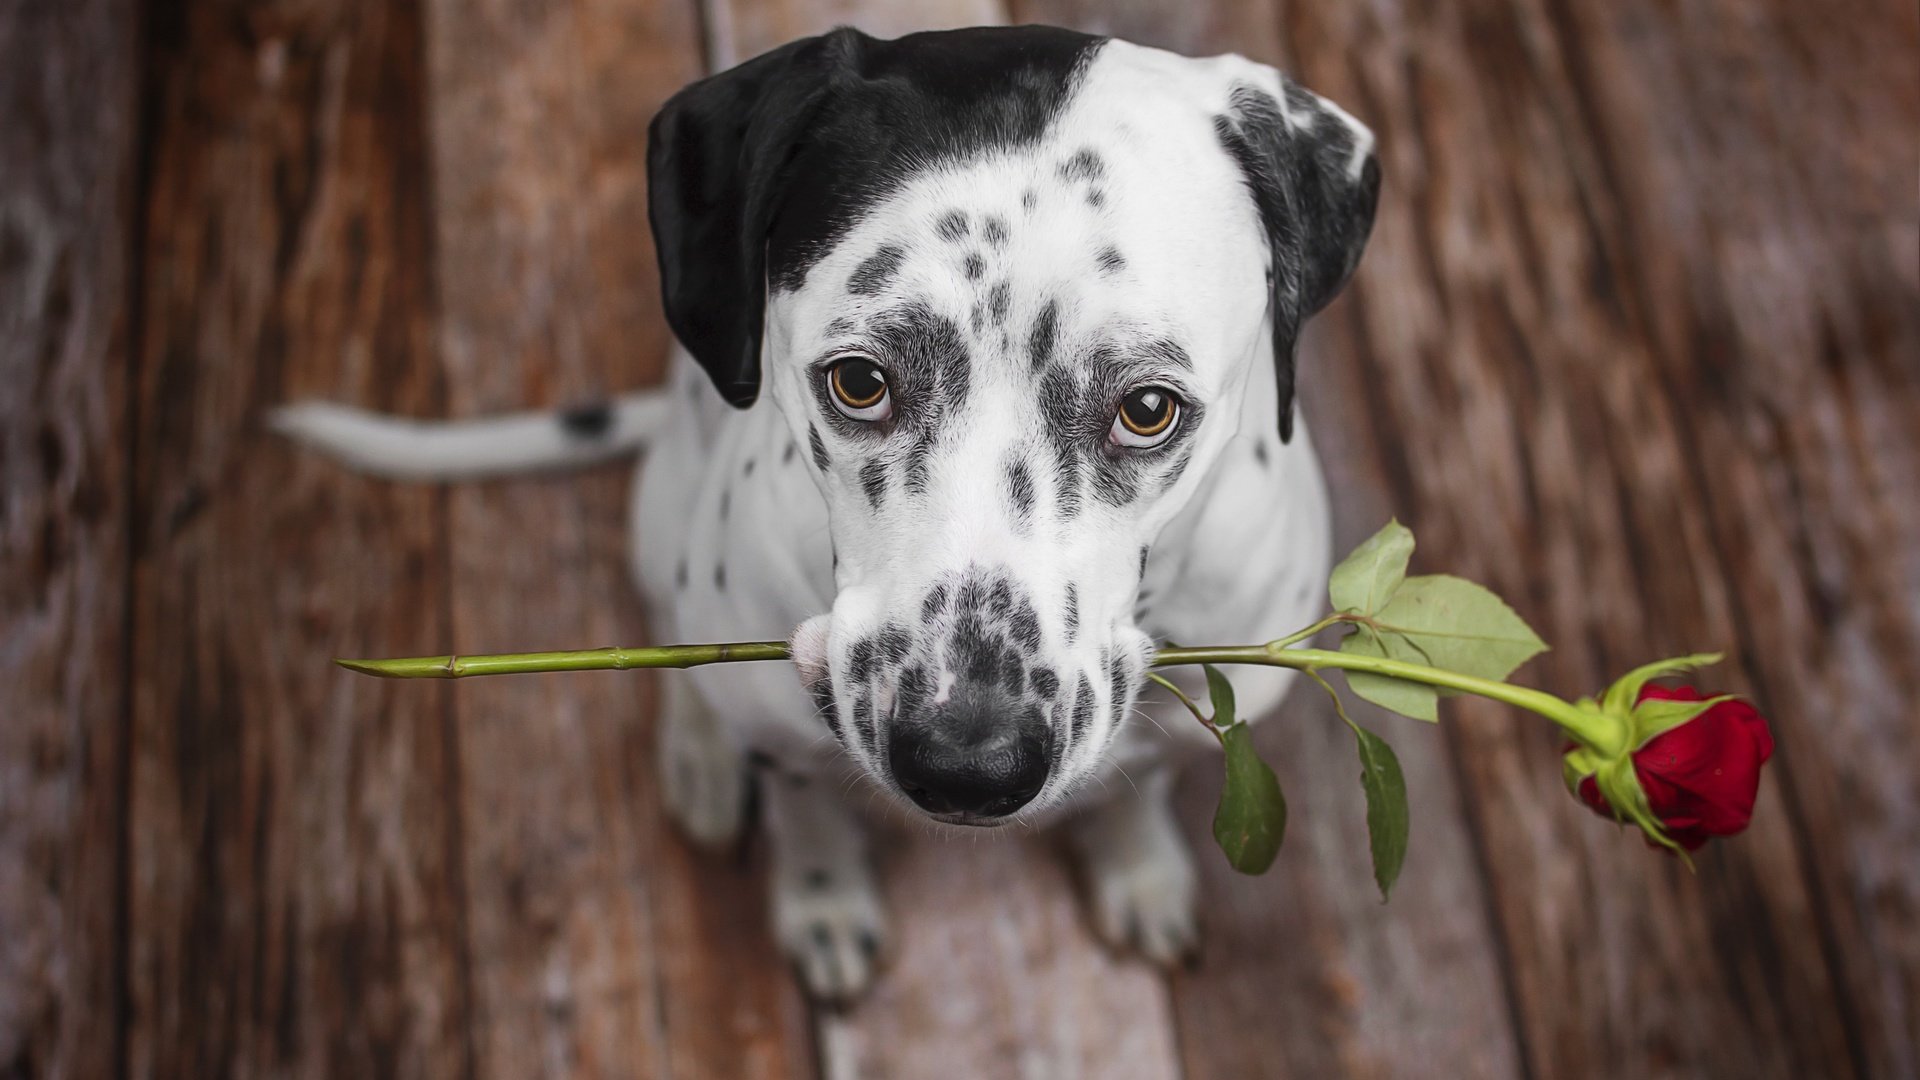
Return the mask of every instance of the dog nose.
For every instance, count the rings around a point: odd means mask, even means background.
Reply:
[[[1044,785],[1051,769],[1045,727],[1008,722],[1004,713],[999,717],[941,715],[921,724],[895,726],[889,754],[895,781],[916,804],[930,813],[994,819],[1011,814],[1032,800]]]

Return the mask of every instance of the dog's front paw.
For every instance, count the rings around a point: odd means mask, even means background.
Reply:
[[[657,768],[662,799],[669,814],[691,840],[708,848],[724,848],[737,840],[744,826],[748,779],[744,759],[715,718],[707,713],[689,687],[669,685],[659,723]]]
[[[863,870],[844,866],[836,869],[812,869],[797,873],[778,873],[774,879],[773,904],[776,935],[810,995],[825,1004],[844,1005],[859,997],[872,984],[885,946],[885,919],[879,895],[870,877]]]
[[[1095,926],[1101,937],[1114,948],[1134,950],[1160,965],[1171,966],[1196,959],[1200,942],[1195,873],[1184,847],[1177,845],[1157,849],[1141,858],[1089,862],[1088,873]]]
[[[1091,811],[1074,828],[1074,839],[1086,885],[1094,926],[1099,936],[1116,949],[1136,951],[1159,964],[1170,966],[1197,958],[1200,940],[1196,872],[1188,847],[1176,827],[1165,799],[1165,777],[1147,778],[1142,795],[1121,797]]]

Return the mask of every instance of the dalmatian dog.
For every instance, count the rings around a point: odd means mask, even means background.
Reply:
[[[416,423],[313,402],[278,412],[278,429],[372,473],[441,480],[583,464],[645,449],[633,516],[633,563],[659,637],[693,642],[791,637],[796,666],[722,666],[666,674],[658,775],[666,806],[695,841],[724,846],[741,833],[750,773],[758,770],[777,936],[816,997],[844,1001],[870,985],[888,933],[868,856],[867,807],[877,803],[950,828],[1061,824],[1079,861],[1098,934],[1165,964],[1196,948],[1196,870],[1168,803],[1174,770],[1213,742],[1170,698],[1141,692],[1155,644],[1267,641],[1313,620],[1330,558],[1327,497],[1309,436],[1293,418],[1295,347],[1303,322],[1343,288],[1370,231],[1379,180],[1371,132],[1339,108],[1265,66],[1232,55],[1200,60],[1051,27],[926,32],[884,42],[847,28],[793,43],[685,88],[651,125],[649,198],[668,317],[681,345],[665,387],[595,408],[458,423]],[[1285,672],[1236,671],[1243,715],[1271,712],[1289,684]]]

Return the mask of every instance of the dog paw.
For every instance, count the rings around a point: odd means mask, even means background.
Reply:
[[[843,867],[839,870],[815,869],[775,877],[773,903],[776,935],[810,996],[821,1003],[838,1006],[855,1001],[872,983],[885,947],[885,922],[880,898],[865,872]]]
[[[670,816],[694,843],[710,848],[723,848],[735,843],[744,828],[748,781],[744,758],[733,745],[717,722],[689,701],[671,702],[661,717],[657,764],[662,800]]]
[[[1200,943],[1196,875],[1188,852],[1180,841],[1170,837],[1164,842],[1117,852],[1096,853],[1087,859],[1086,868],[1094,926],[1101,938],[1115,949],[1137,952],[1155,963],[1169,967],[1193,962],[1198,956]]]

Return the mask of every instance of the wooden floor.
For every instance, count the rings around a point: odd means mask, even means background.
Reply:
[[[901,0],[6,0],[0,11],[0,1076],[1296,1077],[1920,1075],[1920,16],[1911,0],[1122,0]],[[1708,646],[1731,652],[1715,676],[1773,716],[1780,745],[1750,834],[1705,853],[1696,876],[1588,816],[1560,790],[1553,737],[1527,718],[1461,701],[1439,729],[1388,719],[1416,802],[1413,852],[1391,906],[1372,895],[1351,744],[1304,698],[1261,732],[1293,802],[1293,833],[1272,876],[1238,880],[1208,853],[1206,963],[1172,978],[1106,955],[1089,939],[1056,852],[1041,838],[965,845],[902,837],[884,869],[903,949],[872,999],[842,1015],[808,1009],[769,942],[757,859],[697,857],[669,831],[650,789],[652,676],[575,675],[454,685],[377,683],[329,669],[325,657],[643,641],[622,558],[626,471],[436,490],[355,479],[262,433],[264,408],[316,396],[429,417],[575,402],[656,379],[667,347],[644,211],[644,125],[666,94],[704,72],[841,21],[879,30],[1006,20],[1060,22],[1192,52],[1237,51],[1286,67],[1375,126],[1386,180],[1378,228],[1354,287],[1312,330],[1302,379],[1348,543],[1395,513],[1422,537],[1421,564],[1490,582],[1557,646],[1525,676],[1571,696],[1642,660]],[[1212,778],[1189,783],[1187,824],[1202,838]]]

